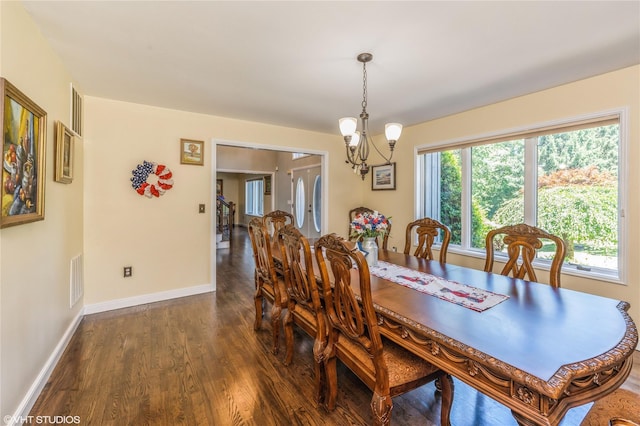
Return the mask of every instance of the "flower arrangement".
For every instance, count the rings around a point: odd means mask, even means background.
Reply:
[[[389,219],[375,210],[373,213],[363,212],[365,213],[358,214],[350,224],[352,231],[351,236],[352,238],[369,237],[383,237],[388,230],[389,226]]]

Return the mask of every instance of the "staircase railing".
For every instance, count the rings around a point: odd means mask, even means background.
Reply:
[[[216,223],[216,232],[222,235],[222,241],[231,241],[232,231],[235,224],[234,222],[235,214],[235,203],[226,200],[222,197],[218,196],[216,202],[217,206]]]

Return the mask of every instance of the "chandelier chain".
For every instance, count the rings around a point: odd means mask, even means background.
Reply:
[[[366,110],[367,104],[367,77],[366,66],[366,62],[364,62],[363,65],[363,97],[362,104],[363,112],[367,111]]]

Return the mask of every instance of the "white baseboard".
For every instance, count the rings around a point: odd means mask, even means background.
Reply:
[[[63,353],[81,321],[84,315],[82,308],[72,321],[49,357],[21,402],[13,416],[5,416],[3,419],[8,426],[21,425],[27,418],[36,401]]]
[[[4,416],[3,421],[9,426],[13,426],[20,425],[29,420],[28,416],[36,401],[72,337],[81,321],[84,315],[117,309],[166,300],[215,291],[211,283],[197,286],[137,296],[99,303],[95,304],[85,305],[71,323],[43,367],[16,410],[12,416]]]
[[[166,300],[182,297],[205,293],[214,291],[212,284],[205,284],[197,286],[189,287],[142,295],[92,304],[83,306],[85,315],[113,310]]]

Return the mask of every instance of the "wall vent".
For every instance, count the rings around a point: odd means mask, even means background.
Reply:
[[[83,115],[83,97],[77,92],[75,88],[71,84],[71,129],[77,136],[82,137]]]
[[[82,297],[84,293],[84,286],[83,263],[83,258],[82,254],[81,254],[71,259],[70,268],[70,308],[74,306]]]

